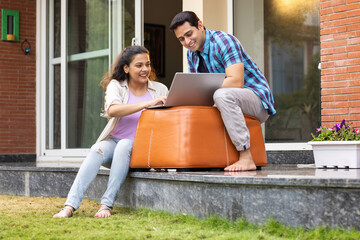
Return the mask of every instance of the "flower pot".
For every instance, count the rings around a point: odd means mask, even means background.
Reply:
[[[309,144],[312,145],[313,152],[314,154],[315,164],[317,168],[360,168],[360,141],[310,141]]]

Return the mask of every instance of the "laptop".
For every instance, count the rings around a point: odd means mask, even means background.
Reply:
[[[177,72],[174,76],[167,98],[165,103],[161,105],[156,105],[147,108],[159,108],[163,107],[184,106],[214,106],[213,95],[216,90],[221,87],[223,82],[225,78],[225,73],[187,73]]]

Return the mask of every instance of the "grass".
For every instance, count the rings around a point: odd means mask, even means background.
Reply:
[[[200,220],[192,216],[180,214],[175,215],[165,212],[142,209],[114,208],[112,217],[108,219],[96,219],[92,217],[98,209],[99,203],[94,201],[84,200],[79,210],[75,212],[74,217],[67,219],[53,219],[52,217],[63,205],[65,199],[61,198],[37,197],[24,197],[0,195],[0,239],[182,239],[270,239],[360,239],[360,232],[353,230],[349,231],[344,229],[330,229],[323,227],[311,230],[306,230],[302,228],[289,228],[271,219],[259,227],[244,220],[230,221],[217,217],[213,217]]]

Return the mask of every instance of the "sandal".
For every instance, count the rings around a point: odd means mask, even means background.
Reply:
[[[74,211],[73,207],[66,205],[65,207],[61,209],[61,211],[53,216],[53,218],[69,218],[73,216]]]
[[[105,205],[101,205],[100,209],[99,210],[94,216],[94,218],[107,218],[111,216],[112,207],[109,207]]]

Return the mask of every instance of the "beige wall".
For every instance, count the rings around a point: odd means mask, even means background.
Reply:
[[[205,24],[206,28],[214,30],[221,30],[227,32],[228,30],[227,25],[227,0],[183,0],[183,10],[194,11],[198,16]]]
[[[182,11],[182,0],[144,0],[144,23],[148,23],[155,24],[165,25],[165,77],[157,79],[162,82],[169,87],[173,79],[175,72],[182,72],[182,61],[183,57],[182,52],[182,46],[171,31],[169,30],[169,26],[172,19],[177,13]]]
[[[207,28],[213,30],[219,30],[227,32],[228,31],[227,14],[227,0],[204,0],[203,9],[204,13],[203,14],[203,21],[206,27]]]
[[[203,4],[204,0],[183,0],[182,3],[183,11],[191,11],[195,12],[200,19],[203,19]]]

